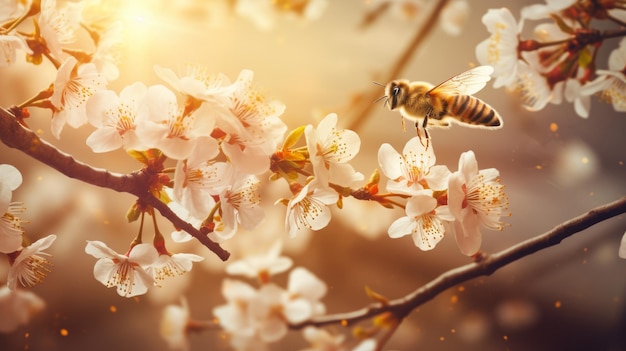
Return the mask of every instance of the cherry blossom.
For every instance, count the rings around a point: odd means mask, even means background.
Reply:
[[[345,335],[334,335],[323,329],[308,326],[310,327],[303,328],[303,336],[312,346],[300,351],[346,351],[349,350],[345,347],[343,345],[345,339]]]
[[[476,50],[476,56],[481,65],[491,65],[494,69],[494,88],[498,88],[504,86],[509,86],[515,83],[519,61],[518,56],[519,33],[521,30],[521,23],[518,25],[510,10],[506,8],[499,9],[489,9],[482,19],[483,23],[492,35],[477,45]]]
[[[180,305],[168,305],[163,309],[159,331],[162,338],[165,339],[168,345],[171,350],[177,350],[181,351],[190,349],[189,341],[187,335],[187,330],[190,319],[190,313],[187,301],[183,296]]]
[[[423,193],[415,195],[408,200],[406,204],[406,217],[402,217],[393,222],[389,228],[388,233],[391,238],[397,238],[411,234],[415,245],[423,251],[432,250],[443,237],[445,232],[444,221],[453,221],[454,219],[447,206],[438,206],[437,199],[433,198],[428,192],[423,191]]]
[[[0,252],[5,253],[11,253],[18,250],[22,247],[22,221],[19,217],[25,210],[22,204],[18,202],[11,202],[12,198],[12,192],[20,186],[22,182],[22,175],[14,166],[5,164],[0,164],[0,214],[3,214],[0,218]]]
[[[469,3],[465,0],[457,0],[448,2],[441,12],[439,23],[441,27],[447,34],[456,36],[460,34],[469,17]]]
[[[458,171],[453,173],[449,179],[448,204],[450,211],[455,219],[454,224],[457,243],[462,253],[468,256],[474,255],[480,248],[482,239],[481,238],[480,226],[496,230],[502,230],[504,225],[500,218],[505,215],[508,207],[508,199],[504,192],[504,186],[500,184],[498,170],[491,168],[479,171],[476,159],[473,151],[467,151],[460,155]]]
[[[601,93],[601,98],[612,104],[615,111],[622,112],[626,111],[626,75],[623,70],[626,66],[626,39],[622,39],[617,48],[612,51],[609,57],[608,66],[609,70],[596,70],[598,76],[596,79],[588,83],[581,88],[581,93],[585,95],[592,95],[599,92]]]
[[[319,230],[327,226],[331,218],[331,212],[328,206],[337,202],[339,197],[335,191],[326,185],[322,184],[315,178],[300,188],[288,202],[287,207],[287,214],[285,222],[285,226],[290,236],[294,238],[298,231],[305,228],[313,230]]]
[[[389,179],[386,186],[388,191],[394,192],[400,194],[414,195],[420,193],[423,189],[444,190],[447,186],[447,179],[450,172],[446,166],[435,165],[436,158],[432,147],[427,147],[422,144],[419,137],[414,137],[406,143],[401,156],[390,144],[382,144],[378,152],[378,162],[384,175]]]
[[[183,275],[191,270],[194,262],[199,262],[205,259],[203,257],[198,255],[187,253],[179,253],[171,254],[162,252],[154,262],[146,267],[146,271],[152,275],[156,283],[172,277]]]
[[[90,112],[88,118],[90,123],[97,128],[86,140],[87,145],[95,152],[107,152],[123,147],[127,150],[143,150],[147,148],[143,145],[138,135],[137,126],[138,121],[147,119],[149,111],[143,101],[148,89],[142,82],[137,82],[124,88],[120,93],[119,97],[111,90],[100,90],[91,97],[87,103],[87,108]]]
[[[127,255],[123,255],[116,252],[109,248],[105,243],[98,241],[88,241],[85,249],[86,253],[91,255],[98,259],[94,267],[94,277],[108,288],[116,286],[118,295],[125,297],[132,297],[146,293],[149,286],[153,285],[155,281],[152,276],[145,270],[150,266],[155,263],[158,257],[157,251],[152,244],[139,244],[133,247]]]
[[[340,130],[336,128],[337,120],[337,114],[331,113],[321,120],[315,129],[309,124],[305,129],[305,133],[309,155],[316,176],[323,177],[333,183],[343,186],[350,186],[353,182],[363,180],[363,175],[355,170],[347,162],[351,160],[358,154],[361,143],[359,136],[356,132],[349,130]],[[322,172],[327,173],[329,176],[321,175]]]
[[[252,286],[243,282],[229,279],[225,279],[222,285],[222,293],[228,304],[218,306],[213,309],[213,313],[218,319],[221,326],[232,335],[236,335],[242,337],[249,338],[254,336],[256,332],[256,325],[254,320],[251,315],[249,310],[258,293]]]
[[[11,267],[8,274],[7,285],[11,290],[15,290],[18,285],[18,281],[22,286],[31,287],[41,282],[45,277],[49,271],[48,267],[50,263],[46,257],[51,255],[42,251],[49,248],[56,239],[56,235],[50,235],[40,239],[19,251],[16,257],[11,259]]]
[[[305,302],[310,310],[309,314],[302,314],[298,316],[292,315],[290,321],[297,323],[308,319],[314,316],[320,315],[325,313],[325,305],[319,301],[327,294],[328,288],[324,282],[308,270],[302,267],[295,267],[289,274],[286,296],[288,303],[295,303],[301,301]]]
[[[306,0],[302,1],[284,0],[270,2],[250,0],[240,0],[236,2],[235,9],[237,15],[247,19],[254,23],[259,29],[268,30],[273,28],[277,19],[280,15],[285,14],[292,18],[296,17],[301,18],[307,21],[312,21],[318,19],[324,11],[328,4],[328,0]]]
[[[213,99],[222,98],[216,101],[226,105],[227,99],[234,91],[236,85],[230,84],[229,78],[221,73],[214,75],[209,74],[205,68],[193,65],[185,65],[186,73],[180,77],[171,69],[158,66],[154,66],[155,71],[159,77],[173,87],[176,91],[199,100],[210,101],[214,101]],[[216,107],[221,107],[218,103]]]
[[[211,106],[204,104],[195,105],[191,108],[179,107],[176,96],[172,91],[162,85],[149,86],[145,101],[149,109],[149,117],[142,126],[141,136],[143,141],[150,147],[159,149],[167,156],[172,159],[181,160],[188,158],[201,138],[206,142],[210,137],[215,125],[215,117],[212,113]]]
[[[82,2],[65,2],[61,9],[57,9],[56,0],[41,0],[41,12],[37,21],[41,35],[45,41],[47,48],[56,59],[60,59],[63,55],[62,46],[70,44],[75,41],[75,30],[79,27],[81,18],[82,6]]]
[[[525,62],[519,62],[516,81],[513,88],[520,92],[521,98],[524,108],[530,111],[538,111],[544,108],[550,100],[552,95],[552,90],[548,85],[545,78],[540,73]]]
[[[229,186],[228,182],[232,177],[233,170],[230,164],[223,162],[211,162],[206,156],[213,157],[217,155],[218,149],[214,147],[214,139],[210,138],[199,138],[197,143],[198,147],[192,152],[188,159],[178,161],[174,178],[173,199],[186,209],[193,217],[202,219],[206,217],[216,204],[216,198],[223,189]]]
[[[8,34],[6,35],[0,35],[0,67],[6,67],[11,65],[16,62],[16,57],[18,50],[20,50],[30,54],[32,54],[32,50],[28,47],[26,43],[22,37],[15,35]]]
[[[20,289],[12,290],[5,286],[0,287],[0,332],[4,333],[8,333],[12,332],[22,325],[26,325],[34,315],[42,311],[45,307],[45,301],[32,292]]]
[[[55,137],[59,138],[62,130],[66,123],[72,127],[77,128],[88,122],[86,107],[87,102],[96,92],[104,87],[106,83],[104,79],[97,70],[93,63],[79,64],[75,58],[70,56],[60,67],[54,85],[54,93],[49,99],[55,109],[52,119],[51,127],[52,133]]]
[[[226,180],[232,185],[223,189],[219,194],[219,198],[221,206],[221,217],[224,228],[222,233],[216,230],[216,234],[225,240],[233,236],[239,225],[243,228],[249,230],[256,228],[259,223],[264,219],[264,212],[260,205],[260,198],[259,191],[260,181],[255,175],[247,174],[241,174],[233,171],[231,180]]]
[[[287,127],[280,117],[285,109],[285,104],[275,100],[269,101],[258,91],[252,86],[253,72],[248,70],[243,70],[239,75],[235,85],[235,89],[229,100],[228,108],[230,112],[226,115],[217,114],[216,126],[223,135],[220,135],[221,142],[221,148],[224,153],[239,172],[251,174],[258,174],[266,172],[269,168],[271,155],[282,140]]]
[[[284,256],[280,256],[282,245],[281,241],[276,241],[265,254],[248,255],[241,259],[233,262],[226,266],[226,273],[233,275],[242,275],[251,278],[258,278],[260,282],[268,282],[270,276],[284,272],[291,268],[293,263],[291,259]]]
[[[103,76],[108,81],[116,80],[119,76],[118,59],[118,51],[123,39],[122,28],[121,22],[117,21],[107,26],[106,30],[100,34],[100,36],[90,62],[94,63]]]

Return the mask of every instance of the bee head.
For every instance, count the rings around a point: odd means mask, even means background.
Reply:
[[[389,109],[393,110],[403,105],[407,95],[408,87],[408,82],[404,80],[396,80],[389,82],[386,86],[385,91],[385,95],[387,98],[387,102],[389,105]]]

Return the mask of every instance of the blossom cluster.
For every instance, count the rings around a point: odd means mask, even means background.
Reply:
[[[560,105],[563,100],[574,104],[575,111],[580,117],[588,118],[591,105],[591,96],[597,94],[620,112],[626,111],[626,34],[626,12],[621,1],[607,2],[564,0],[549,0],[544,4],[536,4],[522,8],[519,22],[508,8],[491,9],[481,18],[491,36],[476,46],[476,55],[479,63],[494,66],[494,88],[503,87],[520,92],[523,105],[533,111],[542,110],[548,103]],[[609,55],[608,69],[595,69],[601,64],[597,62],[598,52],[608,38],[622,37],[618,45]],[[533,29],[534,39],[522,39],[523,29],[531,21],[540,22]]]
[[[22,184],[22,175],[13,165],[0,164],[0,252],[8,257],[10,266],[8,273],[6,284],[0,288],[0,332],[8,332],[12,331],[22,324],[26,324],[32,315],[42,309],[46,303],[34,293],[21,289],[31,287],[43,281],[50,269],[51,264],[48,258],[50,254],[43,251],[50,247],[56,239],[56,235],[52,234],[42,238],[32,243],[28,244],[23,225],[25,221],[20,217],[25,211],[24,204],[12,201],[12,193]]]
[[[386,187],[390,193],[403,195],[408,198],[405,208],[406,216],[395,220],[388,229],[388,233],[391,238],[396,238],[411,234],[416,246],[422,250],[432,250],[443,237],[446,231],[454,232],[457,243],[462,253],[471,256],[477,253],[481,245],[481,227],[496,230],[502,230],[504,225],[500,217],[508,215],[508,200],[503,187],[500,183],[498,170],[493,168],[479,170],[473,151],[467,151],[460,156],[457,172],[452,172],[445,166],[436,164],[436,159],[432,146],[424,146],[417,136],[407,142],[401,155],[389,144],[382,144],[377,155],[382,172],[389,178]]]
[[[236,350],[267,350],[267,345],[281,340],[287,335],[290,324],[298,324],[325,313],[325,306],[320,300],[325,296],[328,289],[326,284],[311,272],[303,267],[292,268],[294,262],[289,258],[281,255],[281,242],[277,241],[267,252],[255,255],[251,255],[227,265],[226,272],[231,275],[237,275],[256,280],[258,287],[243,281],[230,278],[225,279],[222,285],[222,294],[226,301],[226,304],[216,306],[213,310],[215,321],[224,331],[231,346]],[[188,334],[196,327],[206,324],[191,318],[187,302],[183,299],[181,305],[170,305],[165,307],[161,322],[161,335],[168,343],[171,349],[182,350],[189,350]],[[303,336],[312,346],[305,350],[349,350],[344,335],[334,335],[322,328],[308,327],[303,330]],[[284,288],[271,281],[272,276],[289,271],[287,286]],[[366,346],[357,350],[373,350]]]

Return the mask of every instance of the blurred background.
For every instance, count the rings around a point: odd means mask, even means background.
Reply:
[[[255,86],[270,99],[280,100],[287,106],[283,119],[290,129],[305,124],[315,124],[328,113],[337,112],[340,126],[349,126],[365,103],[364,96],[377,87],[371,82],[384,80],[421,25],[430,5],[411,15],[390,9],[366,26],[361,25],[377,2],[360,0],[330,1],[315,19],[279,14],[259,22],[232,11],[233,1],[174,0],[170,1],[134,1],[116,3],[126,29],[120,56],[120,77],[107,86],[116,91],[136,81],[161,85],[153,70],[154,64],[182,71],[184,64],[199,64],[235,79],[241,69],[253,69]],[[32,291],[46,300],[46,309],[13,333],[0,335],[1,350],[168,350],[158,331],[162,308],[186,295],[193,319],[211,320],[213,307],[226,303],[220,291],[225,264],[195,242],[167,247],[174,252],[193,252],[207,257],[187,275],[166,281],[162,288],[152,288],[147,295],[126,299],[93,279],[94,258],[84,253],[86,240],[100,240],[123,253],[139,228],[137,223],[127,224],[124,216],[134,197],[76,182],[4,145],[0,149],[0,163],[11,163],[21,171],[25,180],[12,199],[26,203],[27,234],[33,241],[54,232],[59,237],[51,249],[52,273]],[[626,224],[624,214],[597,225],[555,246],[522,259],[490,275],[450,289],[409,315],[384,350],[626,350],[626,262],[616,255]],[[510,202],[510,226],[501,232],[483,231],[483,252],[495,252],[542,233],[568,219],[626,194],[625,140],[626,116],[594,98],[589,119],[578,118],[571,104],[553,105],[534,113],[523,110],[516,95],[489,85],[477,95],[501,113],[505,127],[495,132],[454,126],[448,130],[430,130],[437,161],[455,171],[462,151],[474,150],[480,168],[498,168]],[[330,227],[289,239],[283,228],[284,207],[272,205],[276,198],[290,195],[284,182],[267,183],[262,197],[268,220],[253,232],[243,232],[222,245],[233,253],[232,260],[271,245],[277,237],[284,240],[284,253],[325,281],[330,289],[323,300],[330,314],[359,309],[370,302],[364,291],[365,286],[391,299],[402,297],[446,271],[470,261],[458,251],[453,237],[446,237],[433,251],[421,252],[408,237],[392,240],[385,234],[390,223],[404,213],[346,199],[343,210],[335,210]],[[473,1],[461,34],[453,37],[437,25],[414,54],[399,78],[438,83],[477,64],[474,47],[490,35],[480,20],[487,9],[508,6],[518,19],[521,7],[535,2]],[[414,134],[402,131],[399,115],[378,103],[369,116],[354,128],[361,136],[362,149],[352,165],[367,177],[377,165],[377,151],[382,143],[390,143],[399,151]],[[93,128],[65,129],[59,141],[50,134],[49,112],[32,109],[29,124],[46,140],[88,164],[124,174],[141,167],[122,151],[94,155],[84,143]],[[0,104],[5,107],[22,102],[53,81],[56,72],[48,63],[35,67],[24,62],[0,70]],[[192,350],[229,350],[228,342],[218,329],[190,335]],[[273,350],[298,350],[307,347],[300,331],[292,331],[287,338],[269,347]],[[596,62],[606,67],[607,57],[619,39],[608,40]],[[6,279],[8,260],[0,260],[0,279]],[[350,329],[338,325],[328,329],[350,336]],[[171,225],[161,220],[163,232],[171,231]],[[285,285],[285,273],[275,280]]]

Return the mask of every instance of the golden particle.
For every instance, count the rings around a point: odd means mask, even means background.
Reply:
[[[549,128],[551,132],[557,132],[558,130],[558,125],[554,122],[550,124]]]
[[[109,308],[109,310],[112,314],[113,313],[117,312],[117,307],[113,305],[112,304]]]
[[[441,336],[440,336],[439,340],[441,341],[445,341],[445,337]]]
[[[67,329],[63,328],[61,329],[60,330],[60,335],[66,337],[64,336],[68,336],[69,332]]]
[[[540,170],[542,169],[542,166],[541,165],[537,165],[536,164],[535,169]]]
[[[341,325],[345,327],[345,326],[349,325],[348,324],[347,320],[343,319],[342,321],[341,319]]]
[[[556,309],[557,307],[557,309],[560,308],[562,306],[562,302],[558,300],[557,300],[554,305]]]
[[[508,340],[508,336],[507,335],[503,335],[503,340],[507,341]]]
[[[450,299],[450,301],[452,304],[456,304],[458,301],[458,296],[456,295],[452,295]]]
[[[463,286],[459,286],[457,290],[460,292],[463,292],[465,289],[465,287]]]

